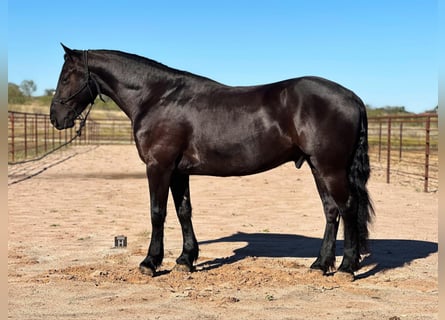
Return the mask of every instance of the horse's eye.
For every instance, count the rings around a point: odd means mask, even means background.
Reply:
[[[69,77],[63,77],[62,80],[62,84],[67,84],[69,79],[67,78]]]

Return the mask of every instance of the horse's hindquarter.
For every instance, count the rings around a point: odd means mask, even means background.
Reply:
[[[298,146],[308,157],[323,162],[325,166],[339,166],[344,167],[348,165],[356,144],[358,136],[358,131],[360,124],[360,108],[364,108],[363,103],[353,92],[331,81],[325,79],[314,77],[303,77],[293,88],[293,94],[298,97],[300,102],[294,113],[294,124],[298,134]]]

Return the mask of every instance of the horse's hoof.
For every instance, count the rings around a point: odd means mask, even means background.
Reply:
[[[337,271],[336,273],[335,271],[334,277],[336,280],[340,280],[342,282],[352,282],[356,279],[355,278],[354,274],[347,272]]]
[[[147,275],[153,277],[155,276],[155,271],[152,269],[148,267],[141,265],[139,267],[140,272],[145,275]]]
[[[194,268],[187,265],[181,264],[176,264],[173,269],[172,271],[179,272],[184,272],[188,273],[189,272],[193,272],[194,270]]]

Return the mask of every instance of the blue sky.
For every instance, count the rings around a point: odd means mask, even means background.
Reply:
[[[134,53],[156,60],[172,67],[203,75],[228,85],[250,85],[272,82],[305,75],[318,75],[337,82],[353,90],[368,104],[374,107],[388,106],[404,106],[411,112],[421,112],[436,106],[438,102],[437,30],[438,2],[429,0],[319,1],[296,0],[250,1],[245,0],[203,1],[111,1],[78,0],[74,1],[35,1],[15,0],[8,3],[9,16],[8,29],[8,81],[18,84],[25,79],[34,80],[38,87],[36,95],[42,94],[45,89],[55,88],[63,60],[63,52],[59,42],[76,49],[112,49]]]

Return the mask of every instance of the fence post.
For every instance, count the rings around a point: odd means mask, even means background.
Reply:
[[[24,139],[25,155],[25,160],[27,157],[27,150],[28,152],[27,147],[27,115],[25,112],[24,117]]]
[[[429,170],[429,166],[430,146],[430,116],[427,116],[426,120],[425,133],[425,164],[424,183],[424,192],[428,192],[428,188]]]
[[[53,125],[52,127],[52,147],[54,150],[55,146],[55,129]]]
[[[402,159],[402,155],[403,141],[402,143],[403,139],[403,121],[401,121],[400,124],[400,131],[399,140],[400,138],[399,145],[399,161],[403,160]]]
[[[38,154],[38,116],[36,113],[34,116],[34,123],[35,129],[34,127],[35,137],[35,155],[37,158]]]
[[[14,128],[14,114],[15,113],[11,112],[11,118],[10,116],[11,122],[11,144],[12,162],[16,161],[15,160],[15,146],[14,135],[15,137]]]
[[[388,117],[388,124],[387,143],[387,182],[389,185],[390,181],[390,175],[391,157],[391,119],[392,121],[391,117]]]
[[[48,120],[47,116],[43,115],[44,127],[44,147],[45,153],[47,152],[47,148],[48,132]]]
[[[382,138],[382,123],[383,122],[379,121],[379,140],[378,155],[379,163],[381,160],[381,154]]]

